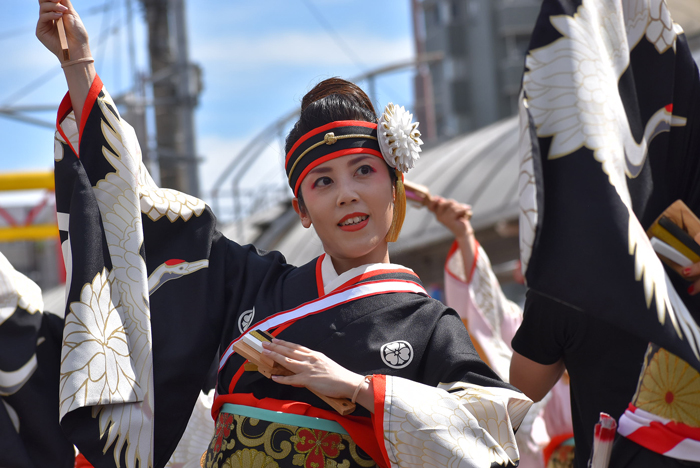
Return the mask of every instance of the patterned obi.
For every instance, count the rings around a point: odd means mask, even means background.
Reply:
[[[700,374],[685,361],[654,344],[649,344],[645,357],[645,361],[636,392],[632,402],[620,419],[618,432],[632,441],[648,449],[672,458],[689,461],[700,462]]]
[[[330,468],[346,468],[355,467],[370,468],[376,466],[375,462],[354,442],[340,424],[336,422],[302,415],[290,414],[252,407],[226,403],[222,407],[216,422],[215,433],[207,451],[202,458],[202,466],[206,468],[275,468],[279,467]]]

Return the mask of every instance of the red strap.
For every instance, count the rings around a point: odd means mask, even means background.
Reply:
[[[322,264],[324,257],[327,255],[324,253],[318,257],[316,264],[316,279],[318,295],[320,297],[324,295],[325,291],[322,272]]]
[[[93,468],[93,465],[90,464],[83,455],[79,453],[76,457],[74,467],[77,468]]]
[[[372,422],[374,431],[374,435],[377,441],[380,441],[379,446],[383,462],[381,464],[376,458],[374,459],[379,465],[388,467],[391,466],[384,442],[384,407],[386,387],[386,376],[379,374],[373,376],[372,382],[374,393],[374,412],[372,416]]]
[[[452,245],[447,255],[444,267],[445,272],[450,276],[462,283],[465,283],[462,279],[450,271],[448,267],[448,264],[452,256],[459,253],[459,243],[455,240]],[[470,284],[472,280],[474,272],[476,268],[477,263],[479,254],[479,243],[475,238],[475,242],[474,258],[471,266],[464,265],[465,275],[467,272],[467,268],[469,268],[469,272],[466,280],[466,284]]]

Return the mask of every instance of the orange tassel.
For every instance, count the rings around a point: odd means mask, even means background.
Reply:
[[[403,183],[403,174],[396,170],[395,171],[397,176],[396,187],[396,196],[391,226],[385,238],[387,242],[396,242],[398,238],[405,219],[406,209],[406,200],[405,189]]]

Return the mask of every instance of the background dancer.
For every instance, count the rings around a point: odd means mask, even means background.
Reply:
[[[506,298],[494,273],[488,256],[477,240],[470,222],[471,206],[433,195],[427,206],[435,215],[437,220],[453,233],[456,239],[445,263],[445,290],[446,304],[455,309],[462,319],[480,356],[506,381],[513,377],[509,375],[513,351],[510,344],[523,319],[523,312],[519,306]],[[527,468],[545,466],[544,452],[551,454],[560,444],[573,436],[571,408],[568,383],[564,382],[559,372],[550,380],[546,380],[548,385],[544,392],[529,396],[543,402],[533,406],[516,436],[520,450],[520,466]],[[532,379],[518,381],[527,387],[532,384]]]

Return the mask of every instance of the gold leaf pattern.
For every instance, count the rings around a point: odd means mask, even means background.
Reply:
[[[278,463],[273,458],[268,456],[263,452],[247,448],[236,452],[227,459],[222,466],[222,468],[278,468]]]

